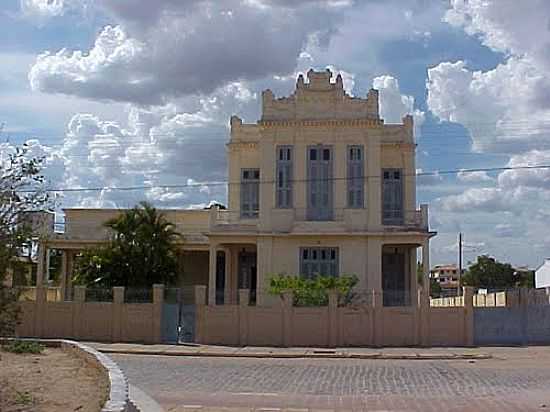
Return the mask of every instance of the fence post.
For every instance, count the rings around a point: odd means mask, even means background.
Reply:
[[[123,319],[123,309],[124,303],[125,287],[113,287],[112,317],[112,329],[111,340],[114,342],[118,342],[125,339],[125,337],[122,329]]]
[[[293,307],[293,292],[287,291],[282,293],[282,303],[281,307],[283,338],[283,346],[288,347],[292,346],[293,339],[292,336]]]
[[[383,334],[383,312],[382,314],[383,299],[382,292],[377,292],[374,288],[372,291],[372,319],[371,323],[372,335],[372,345],[376,347],[382,346]]]
[[[239,333],[239,346],[246,346],[248,343],[248,312],[250,301],[250,289],[238,289],[239,300],[238,311]]]
[[[521,324],[521,345],[527,345],[529,340],[528,337],[528,309],[529,303],[530,293],[529,289],[525,288],[521,288],[519,292],[519,305]]]
[[[430,299],[424,291],[421,288],[418,292],[418,297],[419,329],[419,342],[421,346],[427,347],[431,345],[430,318],[431,314]]]
[[[76,339],[81,339],[85,333],[84,325],[85,325],[83,314],[85,309],[84,305],[86,300],[86,286],[75,286],[74,288],[73,307],[75,308],[75,312],[73,318],[73,334]]]
[[[35,317],[35,321],[34,334],[38,337],[43,337],[45,328],[44,322],[46,317],[45,313],[47,302],[47,295],[46,297],[47,290],[42,284],[38,284],[36,288],[35,305],[36,312]]]
[[[153,343],[162,343],[162,322],[164,299],[164,294],[165,286],[162,284],[153,284],[153,321],[152,323],[153,331],[152,339]]]
[[[196,285],[194,290],[196,310],[195,339],[197,343],[208,343],[206,340],[208,323],[207,325],[206,289],[206,285]]]
[[[473,287],[469,286],[463,287],[464,311],[464,340],[465,346],[474,346],[474,319],[473,296]]]
[[[328,317],[329,321],[328,346],[331,347],[337,347],[340,343],[340,338],[338,304],[338,298],[339,294],[337,290],[329,290],[328,295]]]

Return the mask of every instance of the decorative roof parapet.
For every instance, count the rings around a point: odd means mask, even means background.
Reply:
[[[368,92],[366,99],[362,98],[352,97],[345,92],[341,75],[337,75],[335,81],[331,81],[333,74],[328,68],[326,71],[317,72],[310,69],[307,74],[308,83],[305,82],[303,75],[298,76],[294,93],[288,97],[276,98],[271,90],[265,90],[262,94],[262,116],[261,121],[280,120],[293,120],[366,119],[379,120],[379,110],[378,91],[373,89]]]

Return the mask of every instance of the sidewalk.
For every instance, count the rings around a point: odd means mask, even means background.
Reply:
[[[168,356],[213,357],[275,358],[293,358],[352,359],[415,360],[479,360],[492,358],[491,353],[483,348],[343,348],[293,348],[255,347],[236,347],[205,345],[166,345],[162,344],[150,345],[117,343],[113,344],[86,342],[86,344],[106,354],[155,355]]]

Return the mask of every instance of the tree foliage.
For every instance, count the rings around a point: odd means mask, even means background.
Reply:
[[[489,289],[508,288],[517,286],[516,281],[515,270],[510,264],[497,261],[496,259],[487,255],[482,255],[478,257],[476,262],[470,266],[465,275],[462,277],[463,285]]]
[[[338,291],[344,303],[352,302],[353,298],[353,289],[358,282],[358,278],[354,275],[346,275],[338,277],[328,276],[317,276],[313,278],[305,278],[298,276],[276,275],[271,277],[268,292],[273,295],[281,295],[285,292],[293,292],[295,306],[326,306],[328,303],[328,294],[329,290],[334,290]]]
[[[107,245],[85,251],[77,261],[75,271],[76,275],[74,280],[76,284],[98,287],[124,286],[129,287],[150,287],[156,283],[172,284],[177,274],[177,253],[176,242],[179,236],[170,222],[156,209],[145,202],[141,202],[138,206],[126,211],[118,217],[105,222],[105,226],[111,230],[112,234],[110,241]]]
[[[8,153],[0,152],[0,335],[11,335],[14,331],[17,322],[19,310],[17,303],[17,293],[5,285],[5,280],[9,269],[16,266],[23,250],[29,250],[32,246],[31,242],[32,228],[28,219],[29,213],[44,210],[51,205],[49,194],[44,190],[45,179],[41,172],[43,159],[30,157],[27,145],[23,145]]]

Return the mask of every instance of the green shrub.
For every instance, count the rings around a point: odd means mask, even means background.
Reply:
[[[292,292],[294,297],[294,306],[326,306],[328,303],[328,291],[333,290],[338,291],[341,298],[344,302],[351,296],[353,287],[358,283],[358,278],[354,275],[345,275],[338,277],[320,275],[313,278],[304,278],[299,276],[283,275],[275,275],[271,277],[268,293],[281,296],[285,292]]]
[[[3,346],[4,351],[20,354],[28,353],[33,354],[38,354],[42,353],[45,348],[43,345],[33,341],[14,340]]]

